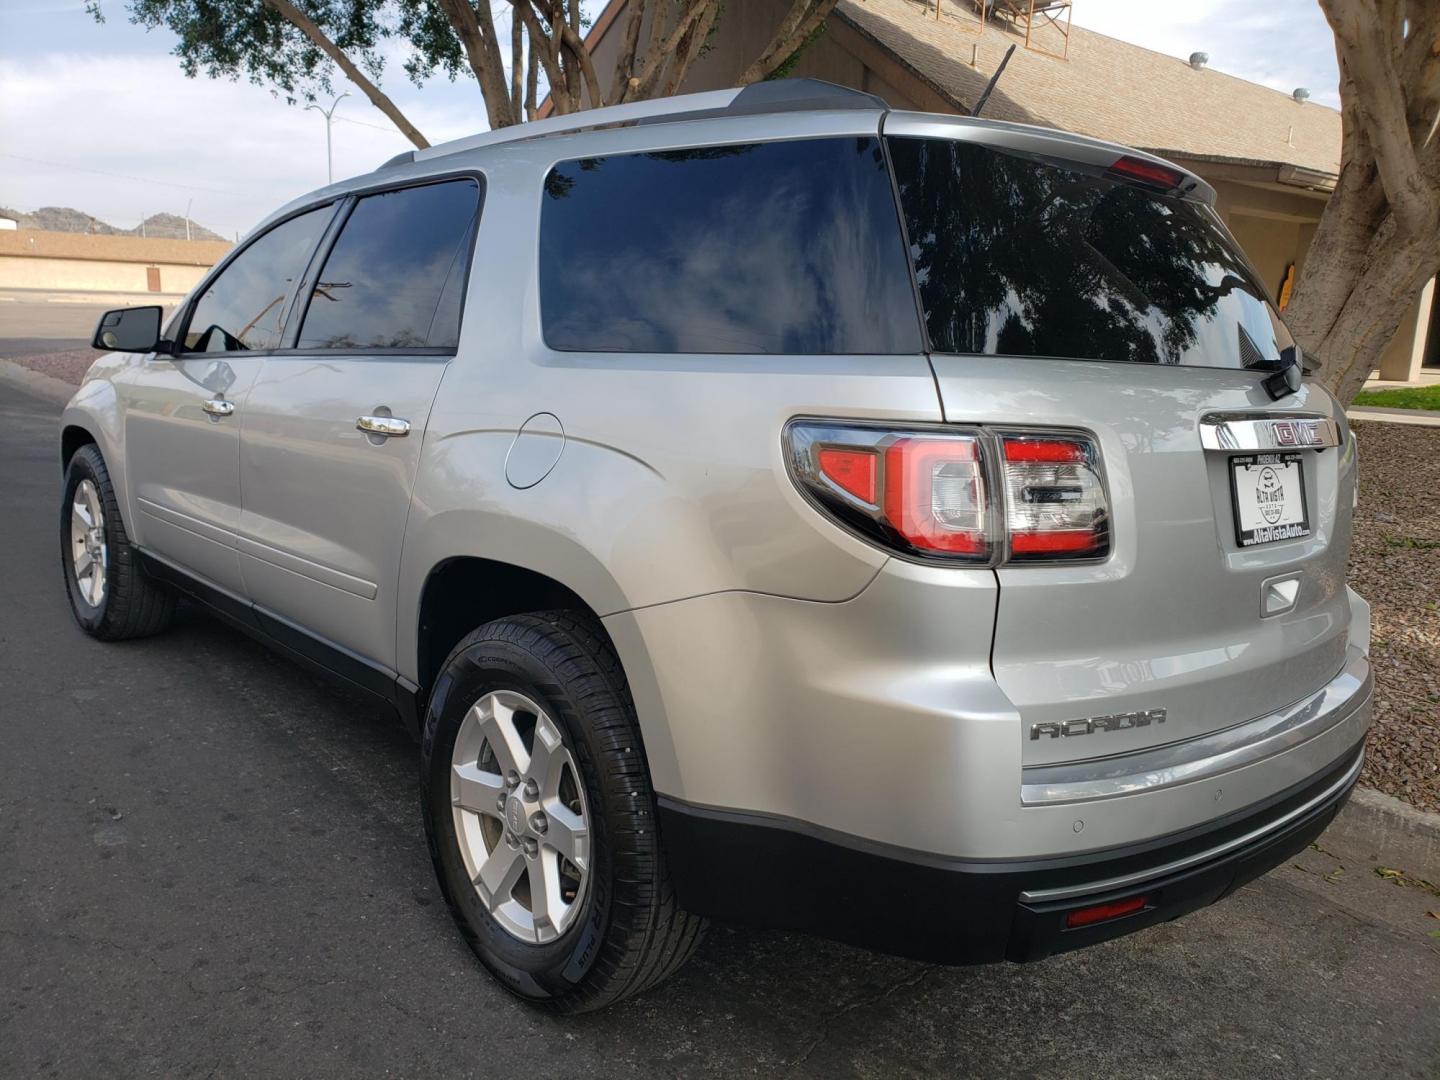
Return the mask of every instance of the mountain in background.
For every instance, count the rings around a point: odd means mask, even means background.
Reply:
[[[169,213],[158,213],[144,219],[143,225],[132,229],[119,229],[76,209],[67,207],[43,207],[27,214],[0,206],[0,216],[14,218],[21,229],[104,235],[142,235],[153,238],[186,238],[186,220],[181,216]],[[196,240],[226,241],[226,238],[192,221],[190,225],[190,238]]]

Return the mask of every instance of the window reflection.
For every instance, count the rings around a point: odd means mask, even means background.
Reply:
[[[478,184],[469,178],[361,197],[343,228],[314,286],[297,345],[303,349],[416,348],[453,348],[457,345],[465,274],[478,214]]]
[[[919,352],[921,343],[890,184],[877,139],[847,138],[701,148],[577,160],[558,165],[546,178],[541,223],[541,306],[546,342],[555,349],[628,352],[797,354]]]
[[[931,343],[940,352],[1047,356],[1150,363],[1273,367],[1291,340],[1239,250],[1208,207],[1095,175],[962,142],[896,137],[890,143]]]
[[[332,215],[328,205],[284,221],[252,242],[223,270],[197,301],[185,334],[184,349],[188,352],[227,352],[278,348],[281,343],[285,302],[296,279],[303,273],[311,254]]]

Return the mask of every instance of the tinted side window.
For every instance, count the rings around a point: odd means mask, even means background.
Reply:
[[[548,346],[564,350],[685,353],[912,353],[921,351],[919,327],[890,181],[877,139],[847,138],[714,147],[583,159],[557,165],[546,177],[541,219],[540,278],[542,322]]]
[[[1088,171],[1020,157],[970,143],[920,138],[891,138],[890,145],[931,345],[936,351],[1054,357],[1224,367],[1274,367],[1291,339],[1234,241],[1208,207]]]
[[[344,226],[314,288],[297,344],[300,349],[454,348],[458,341],[463,287],[479,206],[477,182],[465,179],[361,197]]]
[[[184,351],[210,352],[272,349],[280,346],[285,302],[296,279],[303,273],[311,255],[332,214],[332,206],[325,206],[291,218],[251,242],[214,280],[197,301],[185,333]]]

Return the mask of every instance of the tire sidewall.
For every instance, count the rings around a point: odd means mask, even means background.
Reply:
[[[110,507],[114,502],[107,475],[91,461],[92,453],[87,446],[75,453],[67,468],[60,517],[60,548],[67,595],[74,617],[86,632],[94,634],[102,629],[107,611],[115,590],[116,560],[114,556],[115,534]],[[107,550],[105,591],[99,606],[92,606],[79,592],[75,576],[70,533],[71,507],[80,484],[88,478],[96,488],[104,526]]]
[[[596,761],[599,748],[592,745],[580,712],[551,671],[523,648],[506,641],[481,640],[453,655],[437,683],[427,711],[422,754],[423,798],[427,836],[442,891],[473,950],[491,972],[513,993],[536,1002],[566,996],[578,987],[598,956],[608,927],[613,886],[612,857],[607,838],[607,807]],[[591,867],[581,916],[556,940],[539,946],[514,939],[486,910],[465,871],[454,826],[450,792],[451,755],[461,722],[476,700],[494,690],[514,690],[538,703],[557,725],[584,783],[591,838]]]

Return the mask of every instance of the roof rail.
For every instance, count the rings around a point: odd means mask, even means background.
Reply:
[[[888,111],[888,104],[874,95],[815,79],[781,79],[753,84],[742,88],[690,94],[605,107],[539,120],[465,137],[425,149],[409,152],[383,164],[381,169],[404,163],[405,158],[418,162],[490,146],[588,130],[613,125],[669,122],[724,116],[750,115],[795,111],[867,110]]]

